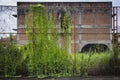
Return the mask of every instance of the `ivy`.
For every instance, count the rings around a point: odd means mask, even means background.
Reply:
[[[26,30],[28,37],[29,42],[27,47],[27,51],[29,54],[29,61],[28,66],[29,72],[31,76],[43,77],[47,76],[68,75],[68,71],[70,72],[68,67],[67,64],[68,61],[70,65],[71,63],[72,62],[67,60],[70,58],[70,55],[68,55],[68,49],[67,51],[68,45],[68,36],[67,38],[69,31],[68,25],[69,26],[68,12],[66,12],[65,16],[63,20],[64,20],[64,26],[68,27],[66,28],[64,36],[66,40],[66,47],[62,49],[58,46],[58,39],[59,35],[58,28],[55,28],[54,25],[53,16],[50,11],[50,16],[48,20],[46,9],[43,5],[38,4],[40,5],[32,5],[28,14],[26,13],[25,21],[26,25]]]

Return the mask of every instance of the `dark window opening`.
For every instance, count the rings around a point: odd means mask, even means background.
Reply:
[[[64,29],[64,19],[65,13],[64,9],[61,9],[59,10],[57,15],[59,15],[57,17],[60,23],[61,23],[60,27],[62,28],[60,29]]]
[[[88,44],[83,47],[81,52],[104,52],[109,50],[109,49],[106,45],[102,44]]]

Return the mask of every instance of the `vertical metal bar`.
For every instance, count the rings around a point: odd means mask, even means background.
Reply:
[[[117,12],[118,14],[118,8],[116,6],[116,13],[115,11],[116,15],[116,33],[118,33],[118,17]]]
[[[113,8],[112,13],[112,27],[113,37],[112,41],[113,39],[113,45],[114,43],[114,39],[115,27],[115,16],[114,18],[115,14],[115,8],[113,6],[112,10]],[[113,49],[113,51],[114,51],[114,50]]]
[[[118,25],[117,20],[117,7],[113,7],[113,29],[114,27],[113,36],[113,55],[114,53],[113,58],[113,62],[114,70],[114,74],[116,74],[116,70],[115,66],[117,65],[118,53],[118,46],[117,33],[118,29],[117,31],[117,23]]]
[[[114,59],[115,61],[115,8],[113,7],[112,13],[113,11],[112,16],[112,23],[113,31],[112,36],[113,34],[112,39],[113,43],[112,41],[113,44],[113,55],[114,53],[113,57],[114,55],[113,64],[112,62],[113,66],[115,63]]]
[[[112,23],[113,21],[113,52],[115,55],[115,34],[116,30],[115,23],[115,14],[116,16],[115,11],[115,7],[113,7],[113,14],[112,15],[113,19]]]

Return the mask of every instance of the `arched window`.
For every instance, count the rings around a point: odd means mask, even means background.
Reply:
[[[88,44],[83,47],[81,52],[104,52],[110,49],[104,44]]]

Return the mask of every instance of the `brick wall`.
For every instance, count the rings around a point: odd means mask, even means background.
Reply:
[[[110,2],[40,2],[40,3],[44,5],[49,9],[50,7],[53,11],[53,19],[55,23],[55,25],[59,25],[59,20],[57,18],[57,12],[58,12],[60,8],[65,8],[69,6],[70,10],[71,8],[70,14],[70,18],[71,16],[73,26],[76,28],[75,31],[75,36],[73,35],[70,36],[71,42],[70,41],[71,47],[71,51],[73,52],[75,48],[76,52],[77,52],[83,47],[79,46],[84,43],[78,43],[82,40],[83,41],[105,41],[110,41],[110,30],[112,25],[111,20],[111,11],[112,3]],[[23,27],[20,27],[20,25],[24,26],[25,24],[25,18],[24,13],[25,8],[28,9],[29,9],[29,5],[34,4],[39,4],[39,2],[34,3],[35,2],[18,2],[18,32],[20,33],[24,33],[25,31]],[[24,34],[19,34],[18,39],[19,40],[27,40],[27,36]],[[60,43],[62,47],[64,43],[64,38],[62,37],[61,36]],[[76,41],[75,45],[73,44],[74,40]]]
[[[27,40],[27,35],[24,33],[26,33],[25,28],[19,28],[18,31],[19,34],[20,32],[19,36],[19,40]]]
[[[90,40],[88,41],[93,40],[110,40],[110,28],[82,28],[84,29],[80,29],[81,34],[82,32],[81,39],[84,40]]]
[[[82,24],[91,25],[95,24],[99,25],[100,24],[110,24],[111,23],[110,20],[111,19],[110,14],[106,14],[102,13],[101,14],[91,13],[87,13],[85,14],[81,14],[81,20],[82,18],[81,23]]]

